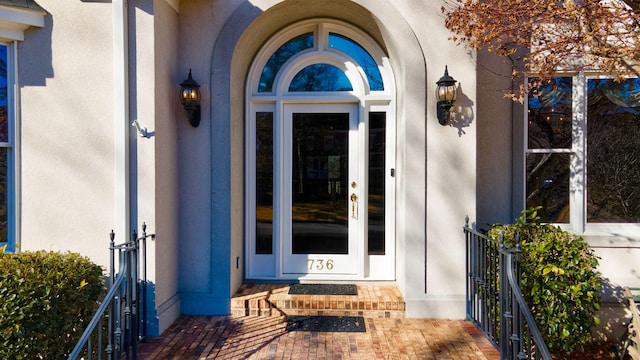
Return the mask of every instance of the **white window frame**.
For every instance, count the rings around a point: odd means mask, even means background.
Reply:
[[[570,174],[569,195],[570,217],[569,223],[553,223],[564,230],[583,236],[610,236],[630,238],[640,238],[640,223],[587,223],[587,199],[586,186],[588,170],[587,165],[587,146],[586,142],[588,117],[587,112],[588,106],[587,83],[589,79],[610,79],[614,76],[595,73],[578,72],[580,73],[556,74],[557,77],[572,77],[572,149],[561,149],[552,151],[532,149],[528,149],[528,99],[525,99],[523,148],[525,153],[522,161],[526,161],[526,154],[539,152],[564,153],[570,153]],[[523,166],[523,186],[522,203],[526,206],[526,166]],[[582,112],[577,109],[584,109]]]
[[[7,193],[7,241],[0,243],[0,246],[6,246],[6,252],[12,252],[19,251],[20,245],[18,220],[19,222],[17,203],[19,184],[18,174],[20,173],[19,168],[18,154],[19,150],[17,143],[19,128],[17,112],[19,102],[17,98],[17,42],[0,42],[0,45],[7,47],[7,130],[8,142],[0,142],[0,147],[7,149],[6,189]]]

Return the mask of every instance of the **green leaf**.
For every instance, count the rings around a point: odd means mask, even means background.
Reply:
[[[59,359],[66,358],[73,348],[82,330],[73,330],[78,326],[89,321],[105,291],[102,268],[77,254],[38,251],[13,254],[1,254],[0,259],[0,327],[0,341],[0,359],[33,359],[36,354],[46,359]],[[80,287],[84,291],[77,291]]]
[[[522,278],[521,285],[522,291],[540,329],[547,329],[545,340],[553,354],[568,354],[592,339],[590,329],[599,321],[594,313],[600,308],[599,291],[603,280],[597,270],[599,259],[583,239],[554,226],[539,224],[540,207],[523,211],[523,215],[514,224],[500,225],[490,230],[489,235],[494,239],[499,239],[503,234],[505,244],[516,244],[516,234],[521,234],[521,258]]]

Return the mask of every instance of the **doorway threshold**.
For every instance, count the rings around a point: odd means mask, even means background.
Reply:
[[[367,318],[405,318],[405,301],[398,287],[393,282],[387,283],[357,283],[357,295],[323,295],[289,294],[290,284],[276,283],[265,284],[247,283],[243,284],[231,299],[231,315],[236,316],[361,316]]]

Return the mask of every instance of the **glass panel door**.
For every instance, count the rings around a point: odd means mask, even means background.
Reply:
[[[288,141],[284,148],[285,163],[288,168],[285,175],[284,203],[285,229],[290,229],[284,236],[283,274],[324,274],[328,275],[355,274],[358,268],[358,218],[361,212],[358,173],[358,156],[357,107],[353,105],[312,105],[286,105],[285,110],[285,137]]]

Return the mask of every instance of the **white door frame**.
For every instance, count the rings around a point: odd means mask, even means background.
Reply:
[[[304,21],[283,30],[271,38],[260,51],[255,59],[247,79],[246,104],[246,188],[245,277],[251,279],[384,280],[395,280],[395,179],[393,173],[395,169],[395,84],[389,61],[380,47],[364,33],[345,23],[329,19],[314,19]],[[285,123],[294,108],[304,112],[313,112],[309,109],[333,109],[326,112],[341,112],[346,106],[355,109],[358,121],[356,136],[359,148],[357,172],[359,181],[358,192],[358,220],[355,225],[357,241],[355,269],[341,274],[330,274],[323,270],[305,274],[287,273],[283,263],[286,259],[287,250],[284,246],[290,224],[286,224],[286,216],[281,216],[286,209],[289,196],[274,189],[280,184],[286,183],[287,177],[281,170],[273,172],[274,185],[272,231],[273,252],[269,254],[257,254],[255,241],[256,235],[256,114],[260,112],[271,113],[273,118],[274,168],[278,169],[285,164],[286,141],[291,141],[285,133]],[[385,173],[385,251],[383,255],[368,255],[367,244],[367,211],[367,203],[368,125],[369,113],[384,112],[386,121]],[[288,85],[300,69],[314,63],[328,63],[342,70],[353,85],[353,91],[288,93]],[[330,32],[337,33],[351,39],[361,45],[375,59],[384,81],[384,91],[370,91],[365,71],[348,55],[328,47],[326,37]],[[258,85],[263,69],[269,58],[277,49],[291,39],[309,32],[314,34],[314,46],[290,58],[277,73],[271,93],[258,92]]]

